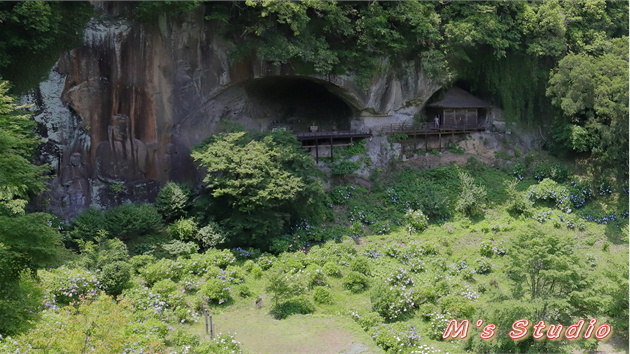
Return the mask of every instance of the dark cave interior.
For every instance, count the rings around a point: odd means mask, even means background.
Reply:
[[[248,81],[244,86],[248,97],[245,113],[252,118],[265,119],[271,121],[271,127],[284,127],[296,131],[307,131],[311,125],[318,126],[319,131],[342,130],[349,130],[352,117],[354,113],[352,108],[338,96],[330,92],[323,83],[319,83],[310,79],[295,77],[267,77]]]

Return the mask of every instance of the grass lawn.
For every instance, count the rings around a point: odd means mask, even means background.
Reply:
[[[244,353],[384,353],[359,326],[347,316],[325,315],[295,315],[283,320],[277,320],[270,315],[268,306],[257,310],[252,299],[250,308],[229,308],[224,312],[213,317],[216,333],[235,333],[236,340],[241,342]],[[204,322],[200,321],[197,327],[199,333],[205,333]]]

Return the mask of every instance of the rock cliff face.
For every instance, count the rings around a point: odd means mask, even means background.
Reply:
[[[402,70],[385,70],[366,90],[359,87],[352,76],[306,76],[296,74],[289,65],[277,66],[256,59],[234,62],[229,56],[234,44],[220,35],[216,24],[203,20],[203,12],[196,12],[183,19],[160,18],[157,25],[142,25],[114,16],[101,16],[90,21],[85,32],[83,45],[62,56],[48,78],[27,100],[35,103],[37,120],[44,129],[45,145],[41,158],[54,169],[48,208],[65,218],[70,218],[89,206],[112,206],[127,200],[140,202],[153,200],[162,183],[168,180],[193,183],[199,179],[189,155],[194,146],[222,129],[237,124],[249,130],[263,130],[275,126],[290,126],[301,129],[313,124],[341,129],[376,128],[381,125],[412,120],[426,102],[440,87],[424,76],[420,66],[409,64]]]

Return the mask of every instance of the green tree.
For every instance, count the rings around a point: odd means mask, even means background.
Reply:
[[[189,206],[189,191],[177,184],[169,181],[160,191],[156,200],[156,208],[163,216],[165,220],[171,221],[186,216],[186,211]]]
[[[550,79],[547,94],[562,113],[557,119],[557,133],[555,137],[563,146],[577,152],[589,152],[603,164],[617,167],[627,172],[628,164],[628,36],[607,41],[605,53],[598,55],[592,55],[584,53],[569,54],[559,62]]]
[[[80,44],[85,25],[93,13],[92,6],[87,2],[80,1],[74,2],[26,1],[22,2],[0,2],[0,77],[11,80],[15,85],[14,92],[23,92],[36,86],[47,74],[63,50],[69,49]]]
[[[13,98],[7,95],[8,83],[3,81],[0,85],[0,314],[0,333],[7,334],[14,333],[25,328],[36,313],[34,304],[40,293],[31,277],[37,269],[55,264],[61,251],[61,236],[58,230],[52,227],[53,219],[51,215],[40,213],[27,214],[24,209],[31,194],[41,192],[44,186],[42,173],[47,167],[33,165],[30,161],[37,142],[34,132],[34,123],[29,119],[29,115],[22,112],[23,106],[16,105]]]
[[[23,110],[26,106],[18,106],[13,98],[8,95],[9,82],[0,82],[0,215],[13,215],[24,214],[24,208],[28,200],[29,193],[37,193],[43,190],[44,186],[42,175],[46,166],[35,166],[29,162],[37,143],[34,132],[35,124]]]
[[[474,178],[465,172],[460,172],[459,176],[461,183],[461,192],[457,201],[456,207],[456,211],[466,216],[475,216],[481,214],[486,201],[487,190],[484,187],[475,183]]]
[[[217,204],[216,211],[219,219],[227,231],[240,237],[245,242],[253,242],[260,246],[266,247],[268,239],[263,237],[278,235],[294,220],[311,215],[317,211],[317,206],[324,197],[321,181],[314,177],[317,173],[312,157],[300,151],[299,144],[293,135],[287,132],[275,132],[256,140],[247,139],[245,132],[214,136],[210,144],[193,152],[192,156],[208,172],[204,180],[207,189]]]
[[[507,274],[514,283],[514,296],[519,299],[526,298],[531,301],[540,303],[540,318],[548,315],[552,308],[563,309],[553,315],[560,319],[568,319],[570,315],[585,315],[597,308],[595,301],[596,297],[588,295],[591,288],[592,280],[580,254],[576,249],[574,239],[556,234],[550,234],[538,229],[528,231],[514,235],[507,253],[508,260]],[[571,314],[564,312],[571,308]]]

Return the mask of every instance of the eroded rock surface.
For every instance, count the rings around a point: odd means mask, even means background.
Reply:
[[[203,12],[196,12],[183,19],[161,18],[155,26],[140,25],[111,15],[91,20],[85,31],[84,44],[62,56],[48,78],[27,100],[36,104],[36,119],[46,131],[46,145],[42,159],[51,165],[54,175],[50,183],[49,210],[69,219],[88,206],[108,207],[126,201],[140,202],[153,200],[160,186],[168,180],[193,183],[199,179],[189,155],[194,146],[227,126],[238,124],[250,130],[265,130],[279,124],[301,129],[313,123],[343,129],[374,129],[381,125],[411,121],[439,86],[425,77],[419,64],[403,65],[404,69],[386,71],[363,90],[352,76],[298,76],[289,65],[277,66],[255,59],[233,62],[229,55],[235,45],[220,35],[215,23],[203,20]]]

